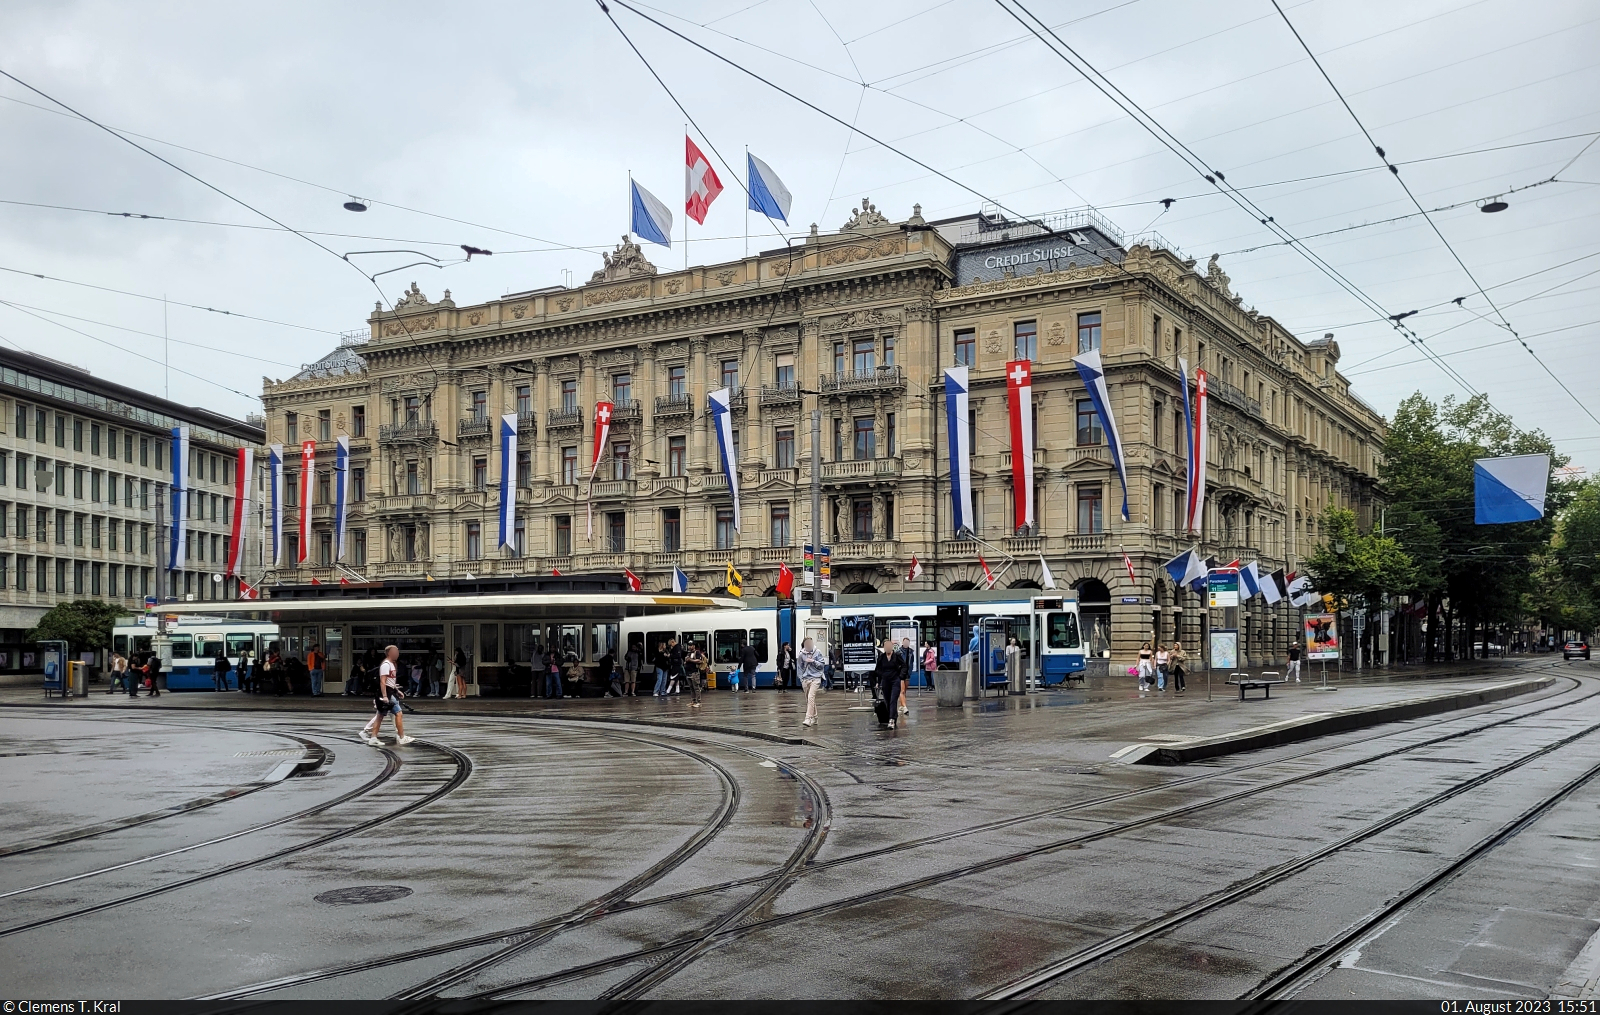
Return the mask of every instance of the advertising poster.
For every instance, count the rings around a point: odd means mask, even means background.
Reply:
[[[1337,660],[1340,656],[1339,638],[1336,614],[1311,614],[1304,618],[1306,660],[1311,661]]]
[[[1210,634],[1210,657],[1209,664],[1211,669],[1232,672],[1238,669],[1239,655],[1239,632],[1235,629],[1211,629]]]
[[[841,652],[845,671],[852,673],[867,673],[872,671],[876,664],[876,650],[874,642],[873,618],[870,614],[840,617],[840,632]]]

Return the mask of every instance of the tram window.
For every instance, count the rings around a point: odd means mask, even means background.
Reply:
[[[616,657],[619,632],[619,625],[614,623],[591,624],[591,646],[589,658],[594,661],[609,653]]]
[[[737,664],[741,661],[742,651],[745,644],[745,632],[741,630],[717,630],[715,634],[715,649],[714,662],[718,664]]]
[[[652,665],[656,655],[670,640],[679,637],[675,631],[651,631],[646,635],[645,646],[645,660],[648,665]]]
[[[499,661],[499,644],[500,626],[496,624],[482,624],[479,629],[480,637],[480,661],[487,663],[495,663]]]
[[[697,632],[685,632],[680,639],[680,643],[686,651],[691,644],[709,655],[709,645],[707,632],[699,631]]]
[[[532,644],[537,635],[537,625],[517,624],[505,624],[506,658],[507,663],[527,663],[531,658]]]
[[[223,640],[221,634],[204,634],[196,636],[195,658],[213,659],[223,648]]]
[[[769,659],[767,629],[750,629],[749,633],[750,643],[754,648],[759,662],[766,663]]]
[[[185,659],[192,658],[192,640],[190,635],[173,635],[170,640],[172,659]]]
[[[1048,632],[1048,647],[1054,649],[1080,648],[1080,638],[1076,615],[1071,613],[1053,613],[1049,615]]]
[[[562,625],[555,628],[557,636],[557,646],[563,655],[570,653],[574,655],[579,655],[583,648],[582,640],[583,628],[579,625]]]
[[[115,635],[113,641],[114,652],[127,657],[128,651],[128,636],[124,635]]]
[[[229,658],[237,658],[244,652],[252,649],[254,640],[254,634],[226,634],[225,639]]]

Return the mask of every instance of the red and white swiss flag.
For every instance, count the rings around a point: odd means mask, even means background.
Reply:
[[[924,569],[914,553],[913,555],[907,577],[907,581],[916,581],[922,576]]]
[[[984,575],[984,590],[991,589],[998,579],[980,553],[978,560]]]
[[[640,578],[629,569],[625,568],[625,576],[632,592],[638,592],[642,591],[642,582]]]
[[[241,578],[239,582],[239,598],[245,600],[255,600],[260,598],[260,594],[258,589],[248,584]]]
[[[698,224],[703,225],[710,206],[723,189],[719,179],[706,158],[691,139],[686,134],[686,213]]]

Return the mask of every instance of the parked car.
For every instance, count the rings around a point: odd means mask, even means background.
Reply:
[[[1563,657],[1565,661],[1575,658],[1590,659],[1590,649],[1587,643],[1583,641],[1567,641],[1563,648]]]

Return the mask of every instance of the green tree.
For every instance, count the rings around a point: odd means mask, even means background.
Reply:
[[[128,614],[126,610],[115,605],[96,600],[80,599],[59,603],[44,614],[37,625],[28,635],[30,640],[66,640],[72,653],[110,648],[112,640],[112,629],[117,619]]]
[[[1311,574],[1316,590],[1349,602],[1357,608],[1376,609],[1382,606],[1386,596],[1406,592],[1417,586],[1417,570],[1410,556],[1395,537],[1375,532],[1361,533],[1355,512],[1330,505],[1322,516],[1320,530],[1324,538],[1305,561],[1305,569]]]

